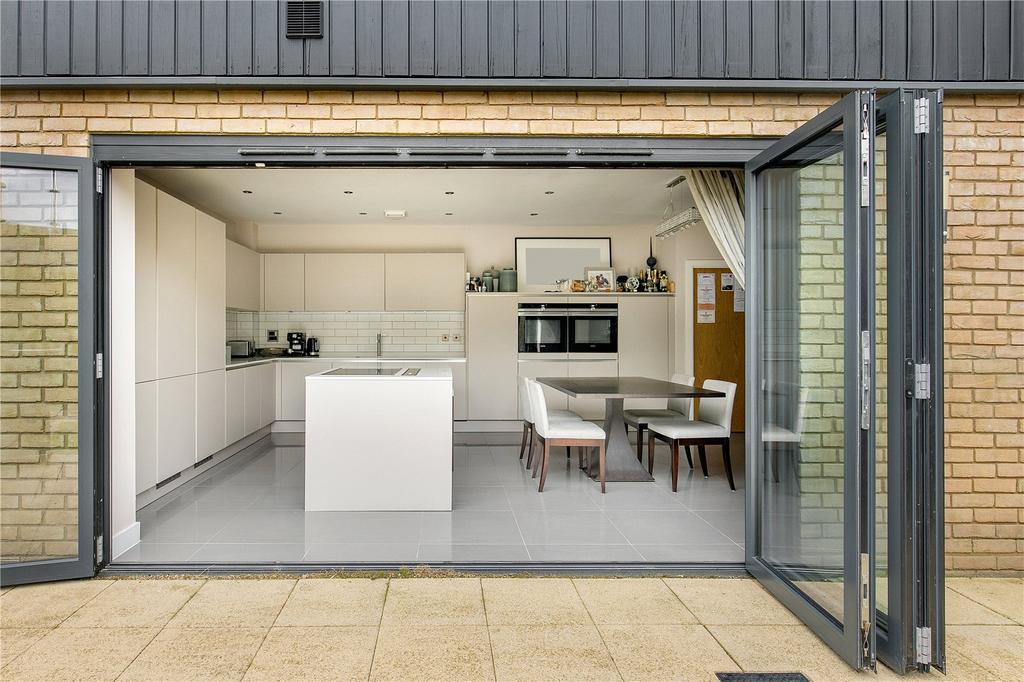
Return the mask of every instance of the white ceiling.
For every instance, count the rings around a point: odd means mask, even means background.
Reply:
[[[666,185],[681,174],[678,169],[491,169],[478,168],[432,169],[333,168],[301,169],[149,168],[139,172],[167,190],[230,222],[253,222],[261,224],[418,225],[458,225],[615,226],[656,224],[662,220],[670,196]],[[676,210],[694,205],[684,182],[671,190]],[[385,219],[384,210],[405,210],[408,216],[404,220]]]

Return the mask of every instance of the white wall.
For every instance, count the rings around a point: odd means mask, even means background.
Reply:
[[[110,316],[111,320],[110,349],[111,358],[104,364],[111,393],[110,435],[111,451],[111,528],[108,540],[114,557],[139,542],[140,528],[136,520],[135,457],[136,428],[135,395],[135,171],[128,169],[111,170],[110,187]]]

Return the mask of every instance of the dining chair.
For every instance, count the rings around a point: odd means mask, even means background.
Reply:
[[[789,396],[797,392],[799,396],[793,419],[787,419],[786,414],[780,414],[777,420],[789,424],[785,426],[770,422],[765,423],[762,432],[762,441],[767,451],[771,454],[770,458],[765,457],[770,463],[774,482],[779,483],[779,457],[780,453],[790,454],[794,457],[798,454],[802,433],[805,410],[808,394],[807,388],[802,388],[797,391],[791,385],[780,389],[780,395]],[[793,415],[793,410],[788,412]]]
[[[523,434],[519,457],[521,461],[529,446],[529,454],[527,458],[526,467],[531,468],[533,452],[534,421],[529,394],[529,384],[531,380],[526,377],[519,377],[519,405],[523,423]],[[549,420],[583,420],[580,416],[571,410],[548,410]]]
[[[673,398],[668,400],[667,409],[630,409],[623,412],[627,435],[631,426],[637,431],[637,459],[642,462],[643,456],[644,431],[647,427],[648,422],[653,419],[677,419],[681,417],[693,420],[692,407],[693,402],[691,398]],[[672,383],[687,385],[693,385],[694,376],[686,376],[677,373],[672,375],[671,379]],[[689,452],[687,448],[687,455],[689,460]]]
[[[672,456],[671,469],[673,493],[677,491],[679,467],[679,446],[697,445],[702,474],[708,479],[705,446],[710,445],[721,445],[725,468],[730,489],[735,490],[729,447],[733,407],[737,387],[735,383],[709,379],[703,382],[703,388],[724,393],[724,397],[710,398],[701,398],[696,420],[672,419],[653,420],[648,423],[649,437],[648,452],[649,472],[653,473],[655,443],[656,439],[669,444]]]
[[[606,482],[605,433],[602,428],[590,422],[579,420],[549,419],[545,398],[542,387],[538,382],[530,380],[529,384],[534,420],[534,433],[541,447],[541,457],[538,467],[541,473],[537,492],[543,492],[551,457],[551,449],[558,446],[588,448],[597,448],[599,461],[599,480],[602,494],[605,492]]]

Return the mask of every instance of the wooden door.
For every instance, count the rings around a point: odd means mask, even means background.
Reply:
[[[737,292],[740,288],[728,268],[701,268],[694,270],[693,293],[693,323],[694,371],[698,387],[706,379],[716,379],[737,383],[737,389],[733,412],[732,431],[745,431],[745,349],[744,340],[745,312],[736,308],[746,308],[743,293],[739,294],[742,306],[736,301]],[[714,303],[710,305],[710,296],[702,297],[701,288],[702,275],[709,284],[713,276]],[[733,287],[723,290],[723,274],[727,285],[731,278]]]

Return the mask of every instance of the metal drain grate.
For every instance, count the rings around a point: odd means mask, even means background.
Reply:
[[[736,672],[716,673],[717,678],[722,682],[811,682],[803,673],[794,672],[768,672],[764,673]]]

